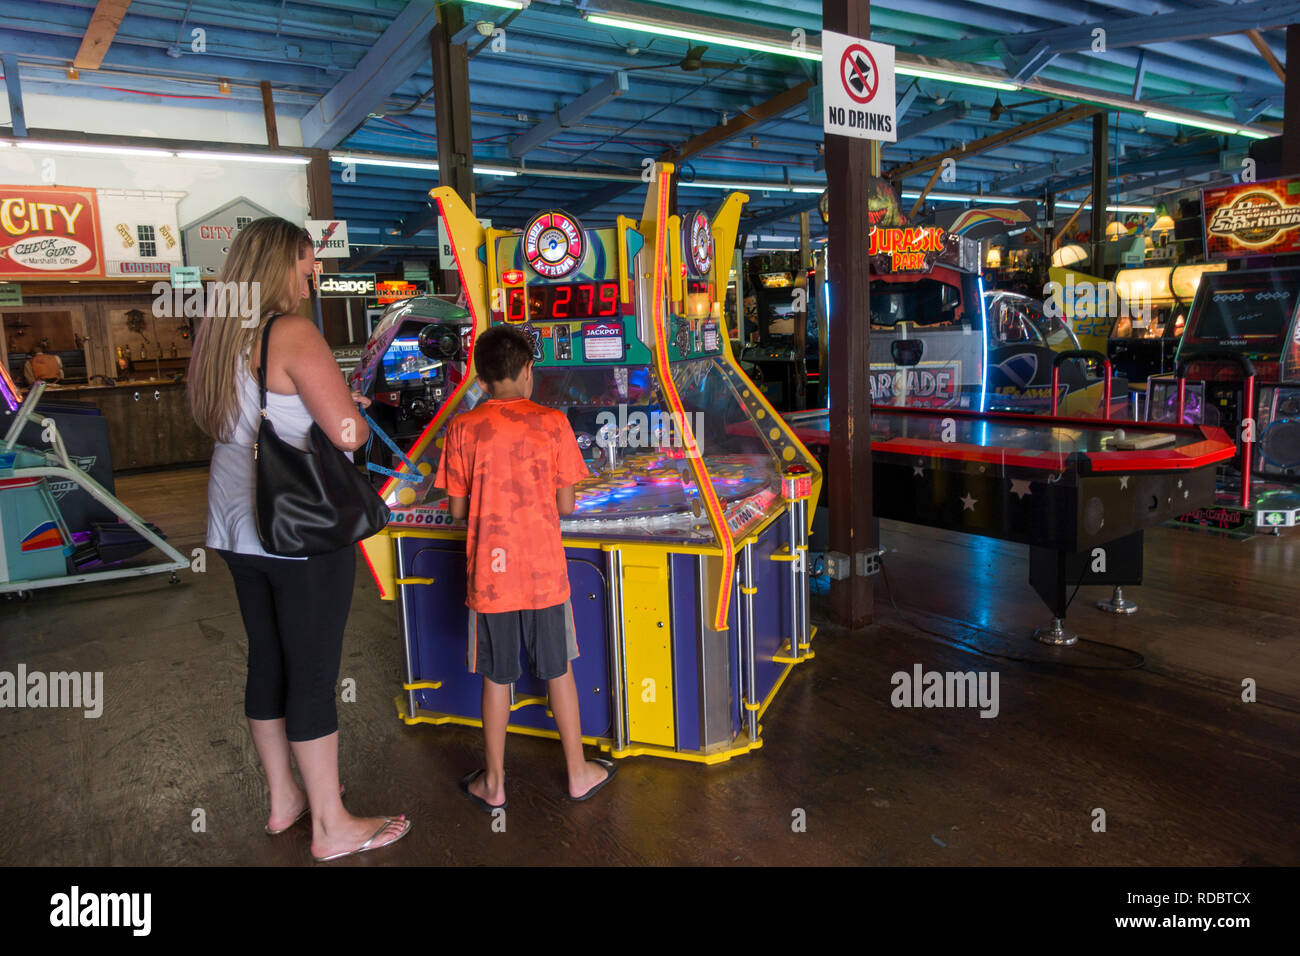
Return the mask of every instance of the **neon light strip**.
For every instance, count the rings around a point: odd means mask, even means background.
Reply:
[[[654,270],[654,283],[651,301],[652,318],[655,330],[655,353],[665,394],[674,413],[682,424],[688,460],[700,494],[706,505],[711,525],[722,549],[723,570],[719,580],[716,615],[713,626],[715,630],[726,630],[728,626],[730,596],[735,564],[735,545],[721,505],[706,471],[688,416],[672,378],[667,349],[667,338],[664,322],[664,295],[666,260],[669,168],[661,167],[656,179],[659,189],[656,204],[656,240]]]

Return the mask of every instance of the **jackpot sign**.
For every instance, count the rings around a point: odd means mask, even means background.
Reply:
[[[96,192],[92,189],[57,187],[0,186],[0,279],[103,276],[104,269]]]
[[[1300,252],[1300,177],[1242,184],[1203,190],[1203,220],[1205,224],[1205,249],[1207,258],[1227,258],[1258,255],[1276,255]]]

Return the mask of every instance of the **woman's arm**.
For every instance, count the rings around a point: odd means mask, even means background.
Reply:
[[[274,341],[271,347],[272,367],[278,363],[292,382],[309,413],[332,443],[346,451],[352,451],[365,445],[369,437],[369,428],[357,405],[327,344],[314,324],[308,319],[295,315],[285,315],[276,320],[272,333]]]

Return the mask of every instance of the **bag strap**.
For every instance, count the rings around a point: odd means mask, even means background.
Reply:
[[[267,394],[267,380],[266,371],[269,355],[269,337],[272,324],[280,314],[272,314],[265,323],[262,335],[260,359],[258,373],[260,412],[262,417],[266,418]]]

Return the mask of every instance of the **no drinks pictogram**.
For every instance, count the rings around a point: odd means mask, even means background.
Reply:
[[[895,50],[892,46],[849,35],[822,31],[822,70],[823,127],[826,133],[892,142],[896,140]]]
[[[841,78],[845,91],[854,102],[867,105],[874,97],[879,85],[879,72],[874,58],[869,50],[861,44],[853,44],[846,49],[841,58],[840,68]]]

